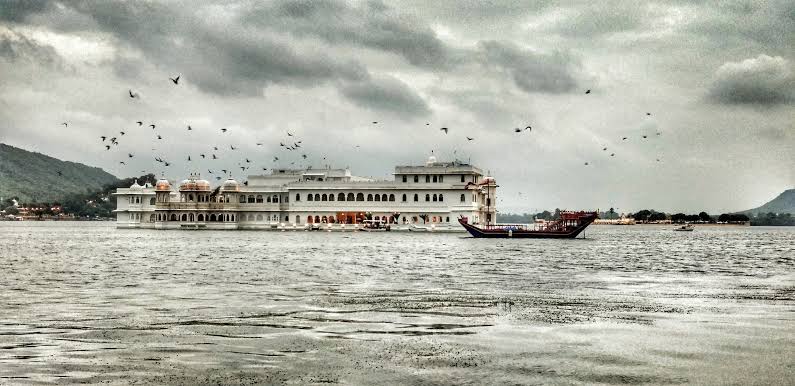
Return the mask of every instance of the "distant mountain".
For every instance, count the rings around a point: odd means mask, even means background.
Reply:
[[[35,152],[31,152],[15,147],[0,143],[0,196],[3,200],[17,196],[21,202],[52,202],[61,200],[71,194],[100,190],[104,185],[116,182],[118,178],[97,167],[91,167],[78,163],[63,161]],[[58,175],[59,170],[63,175]]]
[[[757,208],[751,209],[741,212],[747,214],[767,213],[771,212],[780,214],[785,213],[795,214],[795,189],[788,189],[772,200]]]

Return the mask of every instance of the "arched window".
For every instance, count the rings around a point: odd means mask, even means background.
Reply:
[[[298,202],[299,202],[301,198],[300,194],[297,193],[295,196],[295,201]]]
[[[300,221],[300,217],[301,216],[297,215],[295,217],[295,222],[296,224],[300,224],[301,220]]]
[[[327,194],[322,194],[321,199],[321,201],[328,201],[328,197]]]
[[[429,183],[430,181],[430,175],[426,175],[425,178],[426,181],[424,182]]]
[[[418,175],[414,175],[414,181],[415,183],[419,182],[419,177]]]
[[[442,183],[443,181],[443,175],[440,175],[439,178],[439,183]]]
[[[192,212],[189,216],[189,221],[192,222],[194,221],[194,215]]]
[[[230,196],[225,196],[225,202],[228,203],[230,202]]]
[[[364,194],[362,193],[358,193],[356,197],[356,201],[364,201]]]
[[[430,194],[426,194],[425,199],[426,202],[429,202],[430,200]]]
[[[368,194],[367,197],[367,201],[373,201],[373,196],[372,194]]]
[[[151,222],[155,222],[156,220],[155,221],[156,216],[153,214],[151,214],[149,220]]]
[[[387,196],[386,194],[382,194],[381,199],[381,201],[387,201]]]
[[[235,221],[235,214],[232,214],[231,217],[231,221]]]
[[[354,194],[352,193],[348,193],[347,196],[346,200],[349,201],[355,201]]]
[[[438,199],[439,202],[443,202],[443,194],[439,194]]]
[[[261,203],[265,202],[263,200],[263,196],[261,195],[257,195],[256,198],[256,203]]]
[[[407,177],[408,176],[404,175],[402,177],[402,182],[405,183],[407,182]]]
[[[314,200],[316,201],[320,201],[320,194],[317,194],[317,192],[314,196]]]
[[[465,194],[461,194],[460,197],[460,202],[465,202]]]
[[[270,196],[269,196],[266,198],[267,202],[267,203],[271,203],[272,201]]]
[[[204,220],[204,216],[203,214],[199,214],[197,218],[197,219],[199,222],[203,222]]]
[[[332,193],[328,195],[328,201],[335,201],[334,198],[334,194]]]
[[[407,196],[406,194],[402,194],[402,202],[406,202],[407,200]]]
[[[151,199],[150,197],[150,205],[155,205],[156,200],[155,199],[153,196]]]
[[[216,221],[216,216],[215,214],[211,214],[210,217],[210,221]]]
[[[448,222],[449,224],[450,220],[449,217],[445,217],[445,222]]]
[[[239,203],[246,203],[246,196],[244,195],[240,195],[239,198]]]
[[[307,199],[308,201],[312,201],[314,200],[314,196],[312,194],[308,194]]]
[[[314,222],[316,223],[320,223],[320,218],[317,214],[314,218]]]
[[[321,219],[321,222],[324,223],[328,223],[328,219],[327,216],[323,216]]]
[[[417,202],[419,201],[419,197],[418,194],[415,193],[414,196],[414,201]]]
[[[189,194],[188,196],[188,200],[189,202],[193,202],[194,200],[193,194]],[[137,197],[137,202],[140,202],[138,198]]]
[[[187,216],[186,214],[182,214],[181,217],[181,221],[187,221]]]
[[[256,201],[256,199],[254,195],[249,195],[248,198],[248,203],[255,203]]]
[[[437,195],[435,194],[433,194],[432,199],[433,202],[436,202],[437,200]]]
[[[379,194],[375,194],[374,199],[374,201],[381,201],[381,196]]]
[[[436,183],[438,182],[438,178],[435,174],[433,177],[433,182]]]
[[[388,200],[393,202],[394,200],[395,202],[395,196],[394,194],[390,194],[388,198]]]

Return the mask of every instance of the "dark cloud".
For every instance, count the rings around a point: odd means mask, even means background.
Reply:
[[[441,68],[451,66],[455,61],[454,52],[445,45],[427,25],[404,15],[399,14],[380,2],[369,2],[356,6],[336,1],[324,0],[290,0],[256,7],[244,18],[246,23],[270,30],[288,33],[298,37],[313,37],[330,43],[364,47],[397,54],[413,65],[426,68]]]
[[[29,15],[39,13],[45,10],[51,2],[46,0],[3,0],[0,6],[0,20],[15,22],[23,22]]]
[[[426,116],[431,113],[429,106],[420,96],[405,83],[395,78],[386,76],[372,78],[358,82],[349,83],[341,88],[342,94],[359,106],[379,111],[389,112],[404,117]]]
[[[508,74],[519,88],[526,92],[562,93],[571,91],[577,88],[580,69],[579,61],[567,53],[562,52],[542,53],[523,49],[510,43],[494,41],[484,41],[479,43],[479,51],[485,66]]]
[[[773,105],[789,103],[795,100],[795,80],[791,63],[782,57],[772,57],[765,55],[760,55],[755,58],[747,59],[741,62],[729,62],[724,64],[716,71],[712,85],[709,91],[709,97],[715,101],[728,104],[742,104]]]
[[[41,44],[22,35],[11,32],[12,33],[0,35],[0,57],[10,62],[20,65],[25,65],[34,64],[54,68],[63,68],[64,64],[61,58],[53,47]]]

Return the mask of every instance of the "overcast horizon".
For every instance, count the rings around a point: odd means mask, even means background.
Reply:
[[[589,3],[504,2],[342,1],[236,1],[220,6],[210,2],[0,1],[0,142],[63,159],[100,167],[121,178],[149,172],[179,180],[196,170],[209,179],[228,168],[238,180],[274,167],[350,167],[352,174],[390,179],[395,165],[423,164],[432,152],[438,159],[470,161],[498,180],[499,211],[519,213],[558,208],[633,211],[646,208],[672,212],[707,211],[714,214],[754,208],[795,186],[795,1],[682,2],[676,1]],[[100,136],[117,137],[119,145],[106,150]],[[299,142],[301,147],[291,151],[279,145]],[[156,156],[170,161],[169,168],[153,160]],[[243,173],[238,164],[252,166]]]

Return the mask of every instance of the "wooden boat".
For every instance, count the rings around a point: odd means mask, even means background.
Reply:
[[[488,225],[481,227],[468,223],[468,219],[465,216],[458,219],[459,223],[475,238],[559,238],[564,239],[577,237],[589,225],[599,216],[596,212],[572,211],[560,212],[560,219],[548,222],[531,227],[523,224],[498,224]]]
[[[680,227],[673,229],[675,231],[685,232],[689,232],[694,230],[694,228],[692,224],[686,224],[688,225],[683,225]]]

